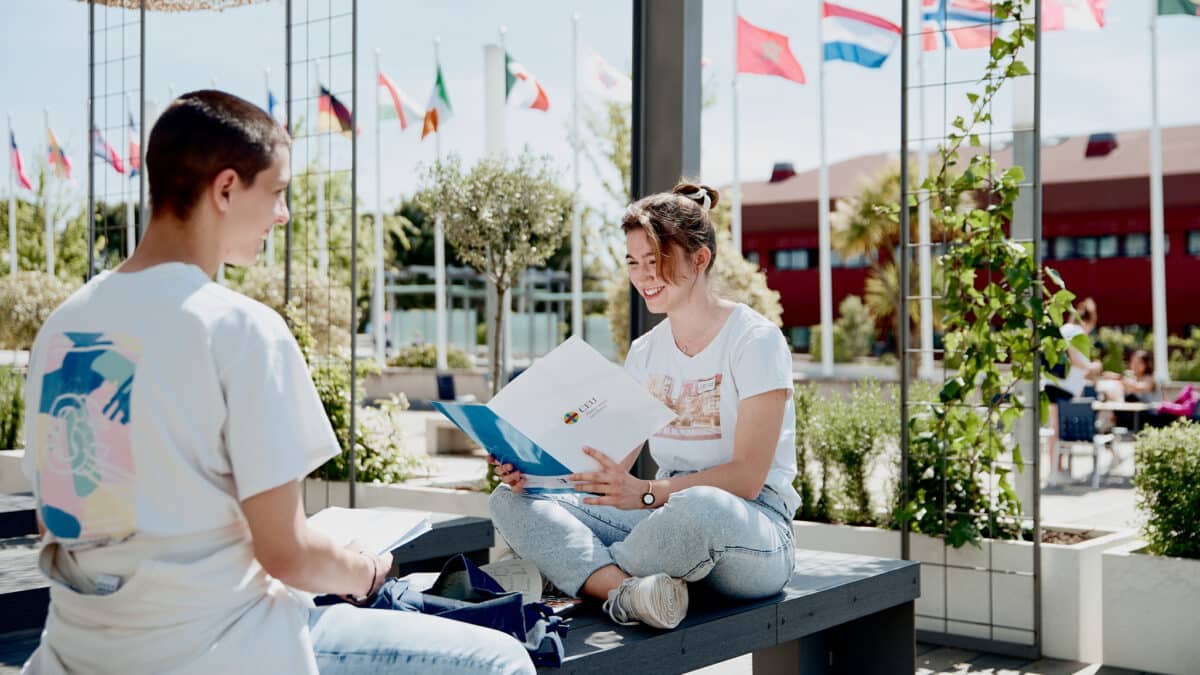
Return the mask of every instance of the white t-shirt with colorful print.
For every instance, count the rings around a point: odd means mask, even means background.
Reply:
[[[737,304],[716,336],[702,351],[693,356],[686,355],[676,345],[669,321],[663,321],[632,343],[625,365],[626,370],[655,396],[675,412],[678,417],[649,440],[650,453],[661,469],[671,471],[701,471],[732,460],[738,407],[742,400],[773,390],[793,391],[791,353],[780,329],[745,304]],[[784,498],[791,513],[799,507],[800,499],[793,486],[796,473],[794,400],[789,394],[772,465],[765,483]]]
[[[26,473],[34,487],[40,516],[48,531],[47,549],[62,548],[85,569],[96,569],[96,559],[121,570],[116,592],[101,596],[79,592],[68,578],[56,579],[45,554],[42,565],[51,578],[51,615],[38,657],[43,671],[74,670],[129,672],[249,672],[259,662],[262,672],[315,672],[302,601],[265,573],[255,560],[240,501],[301,478],[339,451],[338,445],[295,340],[280,315],[265,306],[213,282],[196,266],[171,262],[134,273],[104,273],[86,284],[47,319],[32,348],[26,390]],[[158,560],[124,560],[126,552]]]

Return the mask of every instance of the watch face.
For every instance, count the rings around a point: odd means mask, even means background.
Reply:
[[[642,497],[643,504],[648,506],[653,505],[654,501],[654,497],[652,493],[645,493]]]

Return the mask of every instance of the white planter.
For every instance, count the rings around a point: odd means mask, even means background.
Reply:
[[[1139,540],[1105,551],[1102,557],[1104,584],[1102,596],[1103,612],[1103,661],[1106,665],[1180,675],[1200,673],[1200,560],[1164,557],[1140,553],[1146,544]]]
[[[0,493],[8,494],[24,492],[30,492],[32,487],[21,469],[21,465],[25,454],[25,450],[0,450]]]
[[[913,533],[910,540],[912,558],[921,562],[921,597],[916,601],[917,629],[1025,644],[1034,644],[1033,563],[1032,542],[984,540],[979,547],[945,548],[940,539]],[[1050,657],[1096,663],[1102,658],[1101,579],[1101,552],[1130,540],[1135,536],[1130,530],[1105,534],[1076,545],[1042,544],[1042,560],[1043,654]],[[899,531],[795,521],[796,544],[799,548],[896,558],[901,557]],[[1052,527],[1063,532],[1071,528]],[[1002,627],[988,628],[989,622]]]

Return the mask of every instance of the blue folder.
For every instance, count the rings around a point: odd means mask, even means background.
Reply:
[[[567,479],[571,471],[534,442],[485,405],[434,401],[433,406],[501,463],[511,464],[526,477],[526,492],[574,492],[573,484]]]

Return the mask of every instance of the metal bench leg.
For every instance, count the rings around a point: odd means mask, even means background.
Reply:
[[[761,675],[780,673],[800,673],[804,675],[889,675],[915,672],[915,631],[914,602],[908,602],[776,647],[754,652],[752,661],[754,674]]]
[[[1093,439],[1093,467],[1091,484],[1094,489],[1099,487],[1101,471],[1100,470],[1100,461],[1104,443],[1097,439]]]

